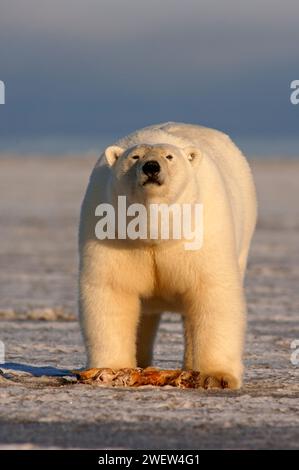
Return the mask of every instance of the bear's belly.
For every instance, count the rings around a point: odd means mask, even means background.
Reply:
[[[142,313],[146,314],[159,314],[166,311],[180,313],[183,311],[182,300],[180,296],[174,296],[168,299],[159,297],[152,297],[148,299],[142,299]]]

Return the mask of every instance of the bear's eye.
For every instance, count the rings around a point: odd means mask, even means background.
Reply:
[[[173,158],[173,156],[172,155],[168,155],[165,157],[169,160],[172,160]]]
[[[132,159],[135,160],[139,160],[140,156],[139,158],[139,155],[136,155],[132,156]]]

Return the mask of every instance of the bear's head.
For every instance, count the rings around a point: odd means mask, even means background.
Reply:
[[[188,201],[194,200],[194,195],[197,191],[195,173],[195,168],[199,163],[201,159],[201,153],[197,148],[189,147],[182,149],[176,146],[168,144],[158,144],[152,145],[144,144],[140,144],[128,149],[124,149],[118,146],[109,146],[105,152],[106,161],[110,167],[112,177],[109,186],[113,198],[121,195],[125,195],[130,203],[137,202],[145,204],[153,201],[161,203],[165,202],[169,204],[177,202],[184,202],[184,194]]]

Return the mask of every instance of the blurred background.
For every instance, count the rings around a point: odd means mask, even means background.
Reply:
[[[208,0],[113,0],[0,0],[0,79],[6,83],[6,104],[0,107],[0,152],[26,154],[51,154],[97,152],[114,139],[140,127],[167,120],[191,122],[221,129],[230,134],[249,156],[295,156],[299,154],[299,107],[290,104],[290,82],[298,78],[299,4],[297,0],[253,0],[249,2]]]

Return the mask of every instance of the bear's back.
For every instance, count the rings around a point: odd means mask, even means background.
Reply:
[[[122,141],[121,143],[130,146],[134,140],[135,145],[142,142],[153,143],[169,143],[183,148],[191,145],[196,147],[203,152],[204,158],[208,158],[213,161],[218,170],[225,185],[235,223],[236,238],[239,252],[244,241],[244,237],[249,238],[255,227],[257,213],[256,194],[250,167],[245,157],[229,136],[218,130],[197,125],[172,122],[169,122],[147,127],[128,136],[128,141]],[[200,172],[200,165],[196,169]]]
[[[174,145],[180,148],[194,146],[201,150],[205,156],[213,160],[219,171],[229,191],[233,190],[236,194],[236,196],[244,190],[254,196],[254,190],[250,168],[244,156],[228,135],[218,130],[197,125],[191,124],[171,122],[167,122],[149,126],[134,132],[116,142],[116,144],[126,149],[136,145],[145,143],[151,145],[164,143]]]

